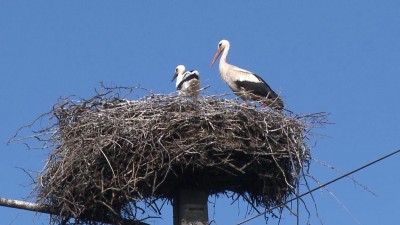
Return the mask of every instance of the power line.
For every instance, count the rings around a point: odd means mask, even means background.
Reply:
[[[258,217],[263,215],[269,211],[275,210],[276,209],[293,201],[300,198],[304,197],[304,196],[309,194],[324,187],[344,178],[350,175],[368,167],[376,163],[394,155],[400,152],[400,148],[382,157],[375,160],[356,169],[343,175],[336,178],[313,189],[309,190],[309,191],[295,197],[271,208],[262,213],[260,213],[241,222],[236,224],[236,225],[240,225],[248,222]]]

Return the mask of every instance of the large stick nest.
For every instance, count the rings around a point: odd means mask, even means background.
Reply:
[[[172,200],[180,189],[186,188],[204,190],[210,194],[233,193],[237,197],[241,197],[253,207],[270,207],[282,203],[293,194],[300,178],[300,171],[309,164],[310,154],[305,142],[307,132],[310,128],[310,121],[319,115],[293,116],[271,110],[261,110],[253,106],[244,106],[233,100],[227,100],[220,97],[203,96],[196,100],[184,98],[174,95],[149,95],[139,100],[129,101],[119,96],[120,89],[113,89],[104,94],[99,94],[88,100],[75,101],[70,99],[62,99],[52,110],[53,125],[38,133],[47,134],[50,130],[52,135],[46,142],[52,144],[54,148],[44,169],[40,175],[36,189],[39,203],[50,205],[63,218],[79,218],[75,221],[112,221],[117,224],[123,221],[140,219],[138,214],[144,206],[159,210],[155,200]]]

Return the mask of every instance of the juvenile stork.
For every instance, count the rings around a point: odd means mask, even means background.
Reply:
[[[193,98],[197,98],[197,97],[200,87],[199,72],[195,70],[187,71],[185,73],[185,66],[183,65],[178,65],[175,70],[175,73],[171,82],[176,79],[176,87],[179,92],[180,95],[187,95],[192,97]]]
[[[245,103],[247,100],[254,101],[263,101],[262,107],[264,108],[268,106],[277,110],[282,110],[284,106],[282,99],[278,96],[262,78],[255,74],[251,72],[227,63],[226,60],[230,47],[229,41],[225,40],[221,40],[218,45],[217,51],[212,61],[211,68],[220,55],[222,51],[222,55],[219,64],[219,69],[221,77],[227,84],[237,96],[239,96]]]

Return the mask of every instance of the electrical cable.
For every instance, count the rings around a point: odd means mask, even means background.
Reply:
[[[360,167],[345,174],[334,179],[304,193],[296,196],[296,197],[286,201],[280,204],[266,210],[262,213],[260,213],[241,222],[236,224],[236,225],[240,225],[248,222],[258,217],[263,215],[269,211],[272,211],[295,200],[303,197],[313,192],[342,179],[350,175],[368,167],[376,163],[394,155],[400,152],[400,148],[390,153],[375,160]]]

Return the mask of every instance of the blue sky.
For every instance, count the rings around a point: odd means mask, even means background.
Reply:
[[[309,144],[316,144],[312,151],[313,157],[344,171],[349,171],[400,147],[400,106],[398,87],[400,83],[400,2],[395,0],[377,1],[368,0],[306,1],[95,1],[22,1],[0,1],[0,85],[1,93],[0,128],[1,151],[0,176],[0,197],[25,200],[32,188],[29,177],[18,168],[38,170],[44,167],[48,152],[43,150],[26,150],[23,144],[4,144],[20,126],[28,124],[41,114],[50,110],[59,97],[73,95],[90,98],[101,81],[108,85],[141,86],[152,90],[156,93],[170,93],[175,91],[171,78],[177,65],[184,64],[186,68],[199,70],[203,86],[210,85],[209,94],[230,92],[219,76],[218,67],[209,68],[220,39],[227,39],[232,43],[228,62],[256,73],[263,77],[275,91],[282,95],[288,109],[300,114],[324,111],[330,113],[329,120],[335,124],[314,131],[320,134]],[[320,219],[326,224],[397,224],[400,199],[398,194],[400,167],[398,162],[400,156],[397,155],[355,174],[355,178],[374,192],[376,197],[348,179],[342,180],[327,188],[338,200],[326,190],[315,193],[319,219],[316,214],[311,199],[305,198],[310,210],[310,224],[320,224]],[[210,218],[223,225],[242,221],[246,216],[246,204],[230,205],[227,199],[219,198],[214,209],[211,205]],[[1,224],[47,224],[49,216],[0,207]],[[328,181],[339,174],[314,162],[310,171],[322,182]],[[167,206],[160,220],[154,220],[151,224],[172,224],[171,208]],[[297,224],[292,216],[285,213],[282,224]],[[303,208],[299,224],[306,224],[308,215]],[[261,224],[263,220],[258,219],[246,224]],[[269,220],[269,224],[277,224],[278,220]]]

